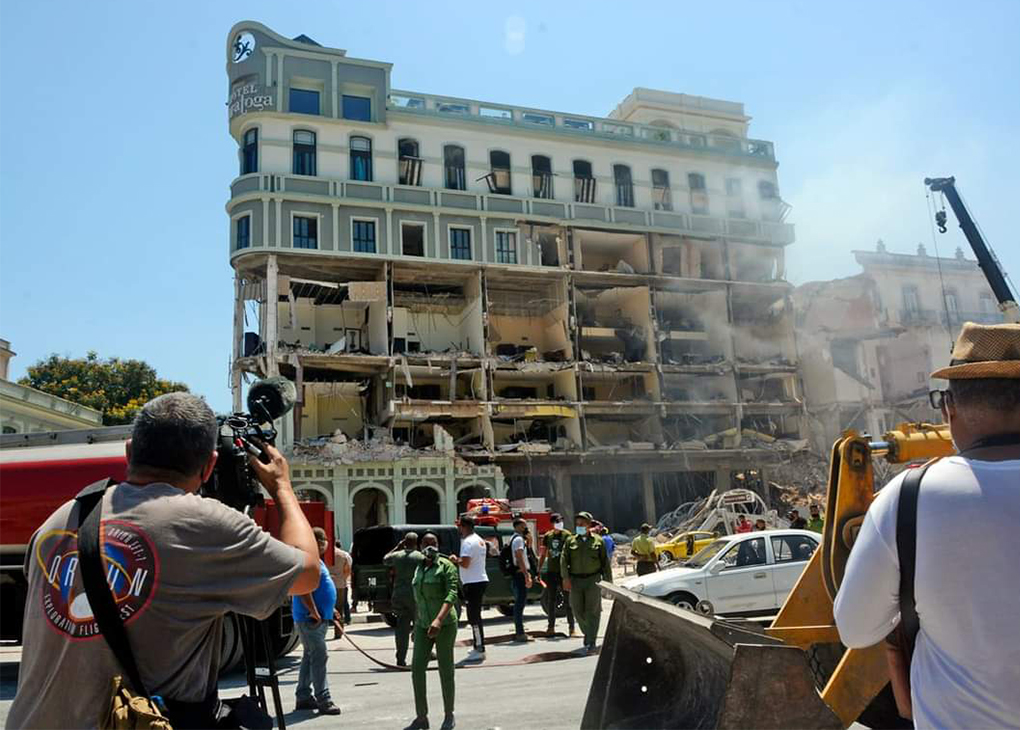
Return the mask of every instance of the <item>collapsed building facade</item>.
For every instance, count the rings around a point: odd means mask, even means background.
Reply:
[[[282,374],[298,384],[299,406],[281,423],[282,442],[292,451],[296,487],[321,493],[336,511],[340,537],[371,523],[452,519],[470,496],[542,497],[562,511],[590,510],[614,529],[629,529],[715,487],[726,487],[745,468],[763,469],[802,444],[803,416],[790,289],[784,278],[783,248],[794,240],[779,193],[773,144],[747,138],[748,117],[739,103],[636,88],[606,119],[391,89],[390,64],[353,58],[303,36],[287,39],[255,22],[241,22],[228,36],[229,122],[241,165],[227,207],[235,282],[232,383],[236,408],[251,377]]]

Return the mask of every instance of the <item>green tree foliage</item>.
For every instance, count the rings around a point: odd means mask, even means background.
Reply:
[[[128,424],[146,402],[159,395],[175,391],[188,391],[187,385],[158,378],[155,369],[141,360],[110,358],[102,361],[93,350],[84,358],[75,359],[52,355],[27,369],[27,374],[19,383],[89,407],[102,412],[104,425]]]

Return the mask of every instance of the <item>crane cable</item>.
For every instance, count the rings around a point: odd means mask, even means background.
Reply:
[[[929,214],[929,224],[936,260],[940,283],[943,308],[945,315],[945,324],[947,333],[949,340],[949,352],[952,353],[955,344],[952,329],[948,307],[947,293],[944,281],[940,258],[937,245],[937,238],[935,233],[934,220],[937,208],[935,203],[931,196],[931,192],[926,184],[926,203]],[[943,212],[945,209],[944,200],[943,198],[942,206]]]

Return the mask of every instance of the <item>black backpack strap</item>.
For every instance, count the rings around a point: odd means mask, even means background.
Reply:
[[[908,644],[908,658],[912,655],[914,644],[919,628],[915,594],[917,526],[917,513],[919,490],[922,478],[934,460],[922,466],[913,468],[908,471],[901,485],[896,521],[896,544],[900,570],[899,596],[901,629]]]
[[[108,487],[116,484],[111,480],[105,479],[89,485],[76,496],[79,507],[79,520],[77,541],[83,585],[95,619],[106,641],[125,672],[135,693],[148,698],[149,694],[141,679],[127,636],[105,574],[102,561],[100,541],[100,522],[102,510],[102,499]]]

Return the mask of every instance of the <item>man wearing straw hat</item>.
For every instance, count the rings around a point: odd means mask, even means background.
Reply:
[[[982,325],[966,322],[955,345],[950,366],[933,372],[932,377],[949,381],[948,389],[931,391],[930,400],[948,422],[957,454],[928,465],[916,489],[916,542],[913,591],[917,633],[910,662],[910,704],[916,728],[1020,728],[1020,635],[1016,623],[1020,608],[1020,565],[1017,548],[1020,525],[1020,324]],[[900,624],[900,568],[905,565],[897,548],[897,521],[901,492],[908,496],[903,472],[883,488],[870,506],[852,550],[833,609],[843,644],[856,649],[875,645]],[[902,523],[905,538],[912,523]]]

